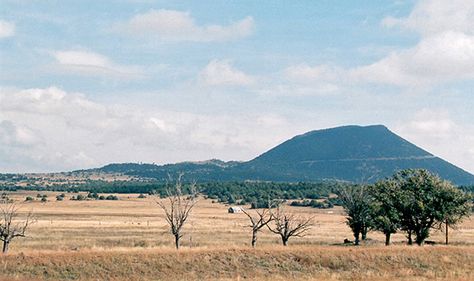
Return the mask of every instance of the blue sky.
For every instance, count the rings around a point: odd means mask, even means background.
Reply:
[[[0,6],[0,171],[57,171],[93,167],[112,162],[149,162],[162,163],[215,158],[227,160],[247,160],[293,136],[311,130],[347,124],[382,124],[414,143],[474,173],[473,81],[474,76],[474,4],[467,0],[385,1],[68,1],[3,1]]]

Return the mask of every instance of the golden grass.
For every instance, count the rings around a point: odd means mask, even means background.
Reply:
[[[296,280],[472,280],[474,276],[474,247],[418,247],[396,246],[387,248],[377,247],[306,246],[283,247],[279,246],[271,247],[265,246],[255,250],[248,248],[207,248],[185,249],[178,251],[172,249],[108,250],[103,251],[87,250],[76,252],[58,252],[18,254],[8,255],[0,258],[0,266],[3,276],[12,280],[147,280],[237,280],[241,279],[260,280],[286,280],[290,278]]]
[[[152,198],[138,199],[136,194],[119,195],[120,201],[54,201],[56,193],[47,192],[51,202],[43,203],[36,202],[24,204],[23,211],[33,209],[38,221],[30,230],[27,238],[13,240],[10,254],[0,257],[0,280],[68,280],[237,280],[241,279],[264,280],[281,280],[290,278],[300,280],[474,280],[474,219],[468,219],[455,230],[450,231],[451,246],[408,247],[403,245],[405,239],[402,234],[395,235],[393,239],[395,246],[383,247],[384,237],[378,233],[369,233],[370,240],[365,247],[349,247],[337,246],[346,238],[352,239],[350,231],[344,222],[342,209],[320,210],[309,208],[288,208],[302,215],[314,216],[315,225],[306,237],[290,239],[290,247],[282,247],[277,236],[265,230],[259,236],[256,250],[249,248],[250,234],[245,214],[227,214],[227,206],[204,200],[199,202],[184,230],[183,247],[178,253],[173,248],[173,238],[168,232],[162,213]],[[14,199],[21,200],[36,193],[27,192],[11,194]],[[438,231],[429,238],[441,244],[444,240],[444,234]]]

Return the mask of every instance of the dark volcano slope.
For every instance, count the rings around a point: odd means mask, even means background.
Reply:
[[[295,137],[279,145],[258,157],[235,168],[253,180],[293,181],[338,180],[354,182],[372,182],[391,175],[397,170],[409,168],[422,168],[427,169],[454,183],[461,185],[474,183],[474,176],[463,170],[431,154],[393,133],[384,126],[377,125],[375,126],[346,126],[329,129],[313,131]]]
[[[202,182],[256,180],[289,182],[335,180],[359,183],[370,183],[390,176],[398,170],[410,168],[424,168],[458,185],[474,185],[474,176],[463,170],[431,154],[393,133],[384,126],[346,126],[309,132],[295,137],[281,144],[248,162],[225,162],[218,160],[212,160],[200,162],[186,162],[159,166],[152,164],[113,164],[94,170],[106,172],[117,172],[144,178],[154,178],[159,180],[166,181],[169,175],[184,173],[186,179]]]

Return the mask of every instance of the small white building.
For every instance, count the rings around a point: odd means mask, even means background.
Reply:
[[[243,209],[241,208],[243,207],[234,206],[232,206],[228,208],[228,213],[241,213]]]

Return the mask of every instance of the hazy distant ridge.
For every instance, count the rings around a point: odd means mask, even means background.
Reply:
[[[391,175],[397,170],[409,168],[425,168],[459,185],[474,184],[474,176],[442,159],[437,157],[402,138],[381,125],[372,126],[346,126],[308,132],[288,140],[248,162],[226,162],[218,160],[213,160],[197,162],[186,162],[159,166],[152,164],[111,164],[96,170],[107,172],[118,172],[136,176],[166,179],[169,174],[184,172],[187,177],[200,181],[258,180],[273,181],[306,181],[337,180],[355,182],[372,182]]]

